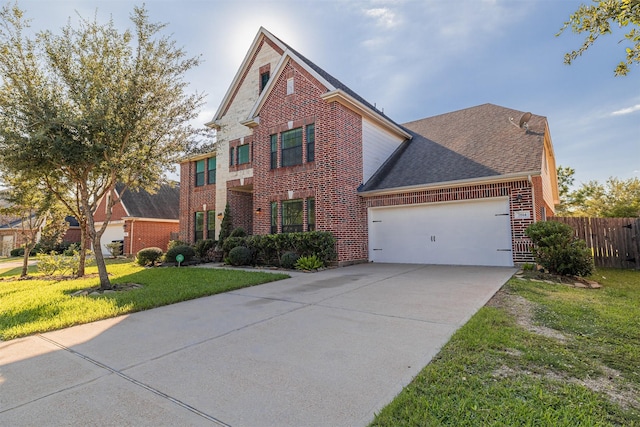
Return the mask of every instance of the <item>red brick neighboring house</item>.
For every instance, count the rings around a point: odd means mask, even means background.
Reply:
[[[111,254],[105,245],[114,241],[123,242],[123,255],[134,255],[141,249],[148,247],[158,247],[166,252],[168,243],[172,238],[172,234],[177,234],[179,230],[179,197],[180,190],[178,185],[165,184],[161,186],[152,194],[144,190],[135,190],[127,189],[122,193],[123,185],[117,184],[115,193],[112,197],[121,196],[121,201],[114,205],[111,219],[101,239],[102,252],[107,255]],[[101,227],[106,215],[106,198],[103,198],[96,209],[94,216],[97,228]]]
[[[234,224],[254,234],[317,230],[331,231],[336,237],[339,264],[346,264],[364,261],[484,265],[510,265],[531,260],[529,240],[522,234],[526,226],[553,213],[558,200],[555,159],[546,117],[488,104],[399,125],[353,91],[261,27],[209,127],[218,130],[215,146],[181,162],[180,239],[190,241],[217,236],[226,202],[230,205]]]

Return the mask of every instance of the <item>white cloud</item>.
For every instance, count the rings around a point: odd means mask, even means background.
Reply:
[[[625,115],[633,113],[637,111],[640,111],[640,104],[639,104],[634,105],[634,106],[617,110],[611,113],[611,116]]]
[[[387,8],[374,8],[370,9],[366,9],[364,12],[365,16],[375,19],[377,25],[387,29],[390,29],[395,27],[402,23],[402,19],[396,15],[393,11]]]

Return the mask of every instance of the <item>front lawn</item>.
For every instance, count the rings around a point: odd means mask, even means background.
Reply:
[[[14,269],[1,275],[0,284],[0,339],[7,340],[36,333],[58,329],[201,297],[290,277],[284,274],[201,268],[162,268],[144,269],[129,261],[109,261],[107,267],[113,284],[133,283],[142,284],[143,288],[95,296],[70,296],[74,292],[99,285],[99,279],[94,275],[97,271],[96,267],[88,267],[86,273],[95,277],[67,280],[56,280],[34,277],[28,280],[15,280],[21,269]]]
[[[640,271],[601,269],[592,277],[604,284],[602,289],[584,289],[511,279],[496,296],[453,336],[436,357],[373,421],[372,426],[475,426],[536,425],[545,426],[640,425]]]

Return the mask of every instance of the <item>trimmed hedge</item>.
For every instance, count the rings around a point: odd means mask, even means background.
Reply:
[[[330,232],[320,231],[315,231],[311,232],[289,233],[262,235],[256,235],[244,237],[230,237],[226,239],[223,245],[223,250],[226,257],[232,249],[238,246],[248,247],[252,256],[252,264],[259,265],[282,265],[282,258],[285,253],[292,252],[301,257],[316,255],[323,264],[327,265],[336,259],[335,244],[335,238]]]
[[[136,261],[138,265],[143,266],[152,266],[162,258],[163,252],[161,248],[155,247],[147,247],[149,248],[144,248],[137,252],[136,257]]]
[[[182,254],[184,258],[183,263],[187,263],[193,259],[195,255],[195,250],[191,246],[185,245],[180,245],[172,248],[168,250],[164,257],[164,261],[170,263],[176,263],[176,257],[178,254]]]
[[[235,246],[229,253],[228,259],[230,264],[234,266],[250,265],[252,262],[252,256],[251,252],[247,247],[241,246]]]

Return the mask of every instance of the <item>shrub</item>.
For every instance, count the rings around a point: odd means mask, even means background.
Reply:
[[[584,241],[576,238],[573,229],[565,224],[553,221],[541,221],[531,225],[525,230],[525,234],[531,239],[534,245],[532,249],[536,262],[553,274],[583,276],[587,276],[593,272],[594,266],[591,252]]]
[[[280,262],[281,266],[284,268],[290,269],[294,268],[299,258],[299,255],[294,252],[285,252],[282,256]]]
[[[167,249],[168,250],[169,250],[177,246],[189,246],[189,244],[190,243],[179,240],[171,240],[168,242]]]
[[[310,256],[300,257],[295,264],[295,268],[299,270],[316,270],[324,266],[322,262],[315,254]]]
[[[123,246],[123,242],[112,242],[104,245],[108,250],[113,258],[115,258],[121,255],[122,255]]]
[[[228,256],[228,260],[231,265],[237,266],[244,265],[248,265],[251,263],[252,257],[251,251],[246,247],[242,246],[236,246],[230,251]]]
[[[24,255],[24,248],[15,248],[10,251],[10,255],[13,257],[25,256]]]
[[[176,263],[176,257],[178,254],[182,254],[184,258],[184,262],[188,262],[192,260],[195,255],[195,250],[191,246],[185,245],[179,245],[181,246],[176,246],[172,248],[167,251],[164,257],[165,262]]]
[[[233,249],[238,246],[246,246],[245,241],[245,239],[241,237],[229,237],[224,240],[224,242],[222,246],[223,252],[228,255],[232,249]]]
[[[147,247],[149,248],[144,248],[139,251],[136,255],[136,261],[138,265],[143,266],[152,266],[156,264],[162,257],[163,253],[162,249],[155,247]]]
[[[37,266],[38,271],[46,275],[54,275],[56,272],[64,276],[70,272],[73,275],[77,275],[80,258],[80,254],[78,251],[74,251],[71,256],[56,253],[55,251],[52,251],[48,254],[41,254]],[[95,260],[91,251],[87,250],[85,261],[85,265],[91,265]]]
[[[194,246],[195,254],[200,258],[205,258],[207,253],[211,248],[215,246],[215,241],[211,239],[205,239],[203,240],[198,240]]]
[[[237,227],[230,233],[229,237],[246,237],[247,235],[246,231],[241,227]]]
[[[80,243],[72,243],[67,246],[63,251],[57,253],[61,253],[67,256],[73,256],[74,252],[79,252],[80,250]]]

